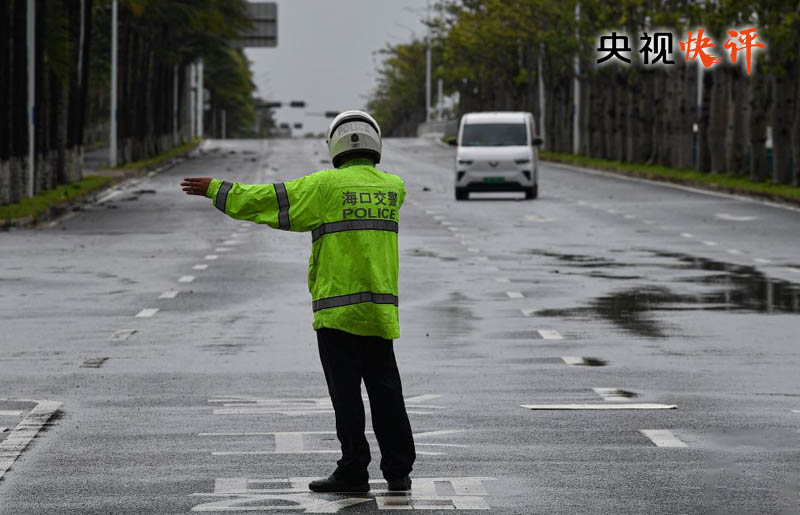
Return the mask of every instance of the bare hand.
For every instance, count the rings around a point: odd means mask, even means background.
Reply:
[[[196,195],[205,196],[212,178],[208,177],[187,177],[181,182],[182,190],[189,195]]]

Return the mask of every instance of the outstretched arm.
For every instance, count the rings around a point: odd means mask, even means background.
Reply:
[[[296,231],[309,231],[318,225],[318,188],[313,175],[294,180],[283,183],[247,185],[205,177],[186,177],[181,184],[183,191],[190,195],[202,195],[210,198],[216,207],[232,218],[247,220],[268,225],[273,228]]]

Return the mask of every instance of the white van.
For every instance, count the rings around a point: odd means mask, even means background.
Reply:
[[[455,173],[455,196],[457,200],[467,200],[470,192],[501,191],[523,191],[527,199],[537,198],[538,192],[538,164],[537,147],[543,141],[536,135],[533,114],[525,112],[478,112],[466,114],[462,117],[456,142],[457,147]]]

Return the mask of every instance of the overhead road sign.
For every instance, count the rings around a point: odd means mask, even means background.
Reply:
[[[293,108],[302,108],[306,107],[306,102],[304,101],[291,101],[289,105]]]
[[[248,9],[252,24],[252,28],[244,34],[238,39],[231,41],[232,46],[239,48],[270,47],[277,47],[277,4],[274,2],[249,2]]]

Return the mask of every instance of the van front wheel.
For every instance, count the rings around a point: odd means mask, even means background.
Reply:
[[[538,184],[536,184],[531,187],[526,189],[525,192],[525,198],[528,199],[533,199],[537,198],[538,194]]]
[[[468,190],[469,189],[465,188],[456,187],[455,190],[455,199],[458,200],[467,200],[468,198]]]

